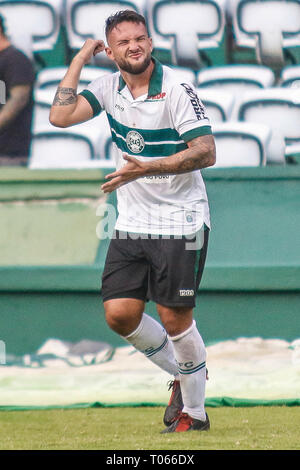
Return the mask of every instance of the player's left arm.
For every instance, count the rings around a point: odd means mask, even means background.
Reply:
[[[127,162],[122,168],[106,176],[110,181],[103,184],[101,188],[105,193],[109,193],[123,185],[144,176],[152,176],[166,174],[170,175],[186,173],[215,165],[216,159],[215,142],[212,134],[197,137],[187,142],[188,148],[171,156],[155,160],[145,161],[141,161],[134,157],[124,154],[123,157]]]
[[[16,117],[28,103],[30,98],[31,89],[31,85],[17,85],[12,87],[10,91],[10,96],[5,104],[1,109],[0,114],[0,132],[4,130],[8,126],[11,124]]]

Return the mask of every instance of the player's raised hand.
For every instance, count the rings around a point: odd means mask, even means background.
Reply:
[[[105,179],[110,179],[110,182],[104,183],[101,187],[104,193],[109,193],[117,189],[121,186],[134,180],[145,175],[145,163],[129,155],[124,153],[123,157],[127,162],[123,167],[116,171],[106,176]]]
[[[105,50],[105,45],[103,40],[97,40],[90,38],[88,39],[87,39],[82,47],[76,55],[76,56],[81,58],[84,62],[84,64],[88,64],[93,56]]]

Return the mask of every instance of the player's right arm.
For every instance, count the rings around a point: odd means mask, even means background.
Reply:
[[[67,72],[57,89],[51,108],[49,117],[50,123],[56,127],[68,127],[88,120],[93,117],[93,111],[91,106],[83,96],[77,95],[77,88],[81,72],[84,65],[88,64],[92,56],[104,50],[105,48],[104,42],[100,40],[87,39],[83,46],[73,59]]]

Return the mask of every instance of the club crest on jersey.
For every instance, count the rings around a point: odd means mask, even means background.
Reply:
[[[145,145],[144,139],[140,133],[136,131],[129,131],[126,137],[126,142],[127,146],[131,152],[135,153],[139,153],[144,149]]]

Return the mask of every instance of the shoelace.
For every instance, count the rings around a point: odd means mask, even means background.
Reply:
[[[168,391],[172,390],[170,389],[173,388],[175,381],[176,380],[171,380],[167,382],[168,387]]]

